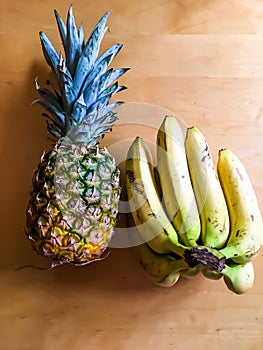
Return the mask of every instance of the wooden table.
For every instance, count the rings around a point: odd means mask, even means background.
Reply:
[[[91,349],[124,350],[139,349],[156,350],[221,349],[258,350],[263,348],[263,253],[255,261],[256,280],[254,286],[246,295],[238,296],[229,292],[222,281],[211,281],[199,276],[193,280],[180,280],[174,288],[167,289],[155,286],[147,278],[134,258],[130,249],[112,249],[109,258],[104,261],[81,268],[68,266],[44,271],[30,268],[16,271],[17,267],[25,265],[48,266],[49,261],[34,254],[24,234],[24,222],[32,171],[38,162],[42,151],[48,144],[40,107],[30,105],[37,96],[34,85],[35,76],[43,84],[49,73],[41,53],[37,31],[43,30],[59,44],[53,13],[54,1],[1,1],[0,8],[0,23],[1,63],[0,67],[1,155],[1,238],[0,339],[0,350],[78,350]],[[120,80],[129,88],[118,97],[128,102],[149,103],[171,111],[189,125],[197,125],[206,136],[215,158],[219,148],[228,147],[237,153],[247,167],[262,209],[263,195],[263,2],[259,0],[134,0],[130,2],[117,0],[86,1],[80,0],[75,3],[74,10],[78,23],[82,22],[87,34],[106,10],[112,9],[108,32],[102,45],[103,49],[116,42],[124,42],[124,47],[113,65],[133,68]],[[157,128],[132,128],[128,136],[119,126],[106,138],[105,143],[112,146],[117,139],[133,137],[137,133],[149,140],[154,140]],[[55,5],[64,18],[69,3],[58,0]]]

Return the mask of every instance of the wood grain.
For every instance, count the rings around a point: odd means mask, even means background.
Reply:
[[[166,289],[152,285],[134,258],[130,249],[113,249],[107,260],[82,268],[66,267],[43,271],[30,268],[16,271],[17,267],[25,265],[48,266],[48,261],[34,254],[24,234],[25,211],[33,168],[38,163],[42,150],[48,146],[40,107],[30,105],[36,96],[34,81],[37,76],[42,85],[50,74],[41,53],[38,32],[43,29],[59,48],[59,40],[53,14],[54,1],[14,0],[0,3],[0,129],[1,243],[0,266],[1,272],[0,305],[0,350],[47,350],[64,349],[75,350],[92,349],[126,350],[137,349],[187,350],[193,348],[198,350],[219,349],[260,350],[263,346],[263,254],[255,259],[256,281],[254,287],[244,296],[236,296],[229,292],[222,281],[209,281],[200,276],[193,280],[181,280],[174,288]],[[109,29],[101,49],[118,41],[125,45],[113,65],[133,68],[120,80],[129,88],[118,97],[128,102],[153,104],[172,112],[189,125],[197,125],[206,136],[215,158],[220,147],[229,147],[238,154],[246,166],[257,194],[260,206],[263,211],[263,20],[263,2],[258,0],[134,0],[130,2],[117,0],[79,0],[73,5],[77,23],[82,23],[87,35],[102,14],[110,9]],[[119,125],[105,140],[106,145],[113,145],[119,140],[132,137],[137,133],[136,127]],[[157,128],[144,126],[138,131],[153,142]],[[64,17],[70,2],[57,0],[56,7]]]

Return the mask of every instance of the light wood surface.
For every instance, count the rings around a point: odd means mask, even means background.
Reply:
[[[24,235],[24,220],[32,172],[39,160],[42,151],[48,144],[40,107],[30,105],[37,96],[34,86],[35,76],[43,83],[50,73],[43,59],[38,38],[38,30],[44,30],[52,40],[59,44],[53,12],[54,5],[64,17],[70,2],[61,0],[51,1],[0,1],[0,114],[1,199],[0,310],[0,350],[96,350],[100,349],[115,350],[223,349],[258,350],[263,348],[263,253],[255,261],[256,280],[254,287],[245,295],[237,296],[228,291],[222,281],[209,281],[200,276],[193,280],[180,280],[177,285],[169,289],[154,286],[146,277],[129,249],[112,249],[110,256],[104,261],[81,268],[68,266],[51,270],[26,269],[15,271],[17,267],[29,264],[48,267],[48,260],[35,255]],[[108,23],[109,29],[101,48],[105,48],[118,41],[125,45],[113,65],[133,68],[120,80],[129,88],[118,97],[125,101],[154,104],[172,112],[189,125],[197,125],[206,136],[215,157],[219,148],[229,147],[238,154],[246,166],[257,194],[260,205],[263,210],[263,1],[259,0],[137,0],[130,1],[109,0],[82,0],[74,2],[74,12],[78,23],[83,22],[86,35],[106,10],[113,10]],[[139,132],[147,139],[154,140],[156,128],[126,128],[119,126],[104,141],[109,145],[122,138],[128,138]]]

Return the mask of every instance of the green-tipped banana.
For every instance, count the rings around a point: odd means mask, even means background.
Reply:
[[[177,260],[173,259],[170,255],[163,255],[155,253],[146,243],[133,247],[136,257],[149,278],[157,284],[161,286],[170,287],[174,285],[178,280],[180,276],[180,271],[188,267],[187,263],[183,259]]]
[[[246,170],[239,158],[231,151],[227,149],[219,150],[218,166],[217,166],[219,177],[225,196],[228,207],[231,225],[231,232],[226,247],[225,247],[219,251],[228,259],[230,258],[237,263],[245,263],[252,260],[258,254],[262,247],[263,243],[263,228],[262,217],[254,190]]]
[[[153,163],[150,151],[147,145],[142,138],[137,137],[131,145],[128,152],[125,168],[125,179],[128,198],[132,216],[135,224],[143,238],[154,251],[163,254],[175,253],[183,257],[184,253],[187,248],[179,243],[177,233],[168,218],[162,206],[154,179]]]
[[[192,268],[188,267],[190,268],[185,269],[180,272],[181,277],[187,278],[188,279],[192,279],[196,277],[199,273],[201,270],[201,266],[199,263],[198,265]]]
[[[214,271],[214,270],[209,269],[204,266],[203,267],[201,270],[202,273],[204,277],[205,277],[212,280],[218,280],[222,277],[222,273]]]
[[[237,264],[234,266],[227,266],[227,264],[222,272],[222,273],[224,277],[224,280],[229,290],[230,290],[237,294],[243,294],[247,292],[253,286],[254,282],[254,267],[252,262],[248,262],[244,264]]]
[[[187,246],[196,246],[200,236],[201,228],[200,219],[195,197],[190,178],[184,146],[184,136],[180,125],[174,116],[166,116],[158,131],[157,138],[157,157],[158,169],[160,176],[160,181],[164,203],[168,216],[176,230],[180,241]]]
[[[218,177],[216,170],[214,166],[210,150],[205,138],[203,134],[196,127],[192,127],[187,130],[185,142],[186,153],[191,179],[197,202],[201,221],[201,237],[202,241],[205,246],[218,249],[223,247],[227,240],[229,235],[230,225],[229,216],[226,201]]]

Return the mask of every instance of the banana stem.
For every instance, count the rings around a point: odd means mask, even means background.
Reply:
[[[194,267],[199,264],[201,264],[205,266],[209,269],[219,273],[225,268],[226,257],[217,252],[216,250],[205,247],[196,247],[198,246],[191,248],[191,250],[187,251],[185,251],[185,256],[184,254],[185,259],[189,266],[190,267]]]

